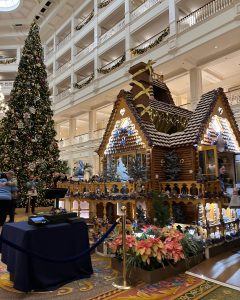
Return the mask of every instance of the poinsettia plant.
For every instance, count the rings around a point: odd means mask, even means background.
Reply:
[[[139,267],[146,270],[154,270],[154,269],[176,263],[181,260],[186,258],[190,255],[194,255],[201,252],[201,247],[198,242],[192,236],[186,235],[173,228],[166,227],[162,228],[153,225],[143,226],[141,233],[136,235],[126,235],[126,247],[127,263],[128,267],[132,266]],[[118,259],[122,259],[122,235],[119,235],[109,243],[109,247]],[[193,248],[189,249],[189,245]],[[188,240],[191,240],[190,244]]]

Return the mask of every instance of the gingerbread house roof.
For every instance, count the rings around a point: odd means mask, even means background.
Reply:
[[[154,99],[149,102],[151,108],[159,112],[165,112],[183,117],[187,119],[187,125],[184,130],[170,134],[158,131],[153,123],[142,119],[136,109],[133,102],[131,92],[121,91],[116,102],[106,130],[104,136],[108,135],[110,128],[109,124],[114,121],[114,117],[118,108],[118,104],[121,99],[125,99],[127,105],[146,138],[150,147],[156,146],[169,147],[174,147],[198,144],[207,127],[211,114],[212,114],[218,100],[221,99],[221,104],[227,112],[227,115],[239,144],[240,144],[240,136],[238,126],[225,94],[222,88],[219,88],[203,94],[194,112],[169,104],[158,101]],[[97,152],[104,146],[104,138],[103,140]]]

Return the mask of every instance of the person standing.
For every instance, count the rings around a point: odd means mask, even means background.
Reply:
[[[12,187],[14,187],[14,191],[12,193],[12,199],[10,203],[9,210],[9,223],[14,222],[15,216],[15,214],[16,202],[18,198],[17,191],[17,179],[13,176],[15,176],[15,173],[11,170],[7,172],[6,172],[7,184],[8,185]]]
[[[28,213],[30,209],[29,205],[30,207],[31,205],[31,213],[33,214],[35,213],[35,209],[37,197],[37,190],[38,180],[32,175],[31,174],[29,181],[27,183],[27,187],[28,191],[27,196],[28,194],[28,200],[26,205],[26,209],[25,212]]]
[[[11,206],[12,194],[13,192],[17,191],[17,187],[16,186],[12,186],[10,182],[9,184],[7,178],[0,178],[0,226],[3,226],[6,220],[7,215],[9,212],[10,204]]]

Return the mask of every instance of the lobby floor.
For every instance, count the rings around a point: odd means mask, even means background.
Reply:
[[[240,291],[240,249],[236,249],[235,251],[228,251],[209,259],[204,261],[198,265],[192,268],[186,273],[203,279],[212,281],[221,285],[227,286]]]

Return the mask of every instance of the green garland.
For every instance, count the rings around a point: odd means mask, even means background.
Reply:
[[[100,8],[100,9],[105,7],[109,5],[113,0],[106,0],[108,1],[104,1],[98,4],[98,8]]]
[[[9,64],[15,62],[16,62],[16,58],[12,58],[10,59],[6,59],[3,61],[0,60],[0,64]]]
[[[92,10],[88,17],[85,19],[84,23],[82,23],[76,26],[75,29],[76,30],[80,30],[88,23],[89,23],[94,16],[94,10]]]
[[[146,47],[138,49],[136,48],[131,48],[130,50],[133,55],[137,55],[142,54],[152,48],[156,46],[161,43],[164,38],[169,34],[169,27],[165,28],[167,29],[164,29],[162,34],[152,43]]]
[[[109,73],[113,70],[117,68],[121,65],[122,65],[126,58],[125,53],[121,58],[116,64],[109,68],[105,69],[103,68],[105,67],[99,68],[97,69],[98,73],[105,74]]]
[[[89,78],[89,79],[85,81],[85,82],[81,84],[75,83],[73,85],[74,88],[76,88],[80,89],[88,85],[94,78],[94,73],[92,73]]]

